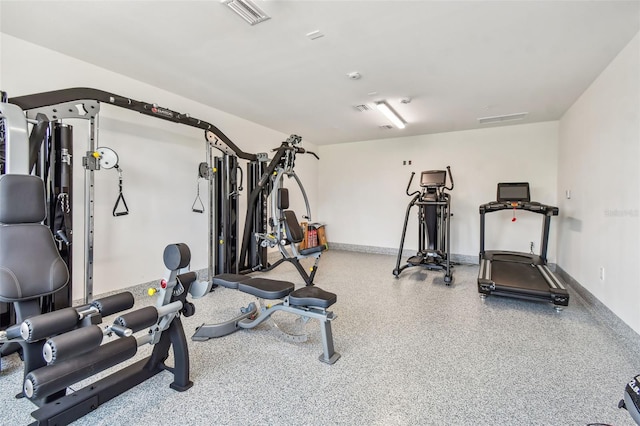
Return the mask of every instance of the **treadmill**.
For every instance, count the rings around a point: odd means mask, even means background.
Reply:
[[[568,306],[569,295],[562,282],[547,266],[547,251],[551,216],[557,216],[559,211],[557,207],[530,201],[529,183],[523,182],[517,183],[498,183],[497,190],[497,201],[487,203],[479,206],[480,218],[480,267],[478,279],[478,289],[481,298],[491,295],[505,296],[537,301],[551,302],[557,311],[561,311],[563,306]],[[485,251],[485,214],[508,209],[522,210],[543,215],[543,227],[539,255],[509,251]]]

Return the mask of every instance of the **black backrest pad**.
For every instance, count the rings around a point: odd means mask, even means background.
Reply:
[[[303,241],[304,237],[303,231],[294,212],[290,210],[286,210],[288,211],[284,211],[285,228],[289,241],[296,243]]]
[[[39,223],[45,218],[44,184],[38,177],[25,175],[2,175],[0,179],[0,237],[0,302],[14,302],[32,299],[51,294],[61,289],[67,284],[69,277],[67,266],[60,256],[49,228]]]
[[[44,183],[39,177],[27,175],[0,175],[0,223],[8,224],[25,223],[38,223],[43,221],[46,216]]]
[[[288,189],[286,188],[279,188],[278,191],[278,200],[277,198],[278,205],[278,209],[281,210],[285,210],[289,208],[289,202]]]

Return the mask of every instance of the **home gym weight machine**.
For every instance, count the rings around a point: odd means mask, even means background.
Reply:
[[[214,148],[224,153],[215,175],[223,178],[210,179],[210,185],[217,184],[219,188],[211,187],[209,192],[216,193],[216,197],[210,197],[210,203],[216,207],[210,209],[209,234],[209,276],[213,277],[214,249],[217,261],[217,273],[236,271],[233,266],[236,262],[237,244],[237,222],[237,211],[237,193],[231,176],[235,171],[238,158],[257,163],[258,156],[241,151],[220,129],[205,121],[153,104],[90,88],[71,88],[11,98],[3,106],[10,114],[15,125],[10,126],[9,133],[20,134],[27,134],[27,126],[24,120],[24,111],[29,119],[40,115],[56,121],[72,118],[88,120],[90,125],[87,151],[82,163],[85,170],[84,198],[85,206],[84,298],[86,303],[93,297],[93,279],[94,179],[94,172],[104,168],[106,159],[113,160],[113,155],[107,154],[97,147],[98,128],[97,123],[98,115],[102,104],[112,105],[164,120],[204,130],[209,155]],[[21,143],[6,143],[6,166],[14,168],[12,173],[28,173],[27,168],[20,168],[28,159],[28,146]],[[214,166],[204,168],[203,173],[213,176]],[[118,169],[116,155],[116,164],[109,160],[110,166]],[[119,197],[118,202],[127,203]],[[214,216],[216,208],[221,210]]]
[[[289,210],[289,194],[288,189],[284,187],[284,178],[294,179],[302,195],[307,213],[303,217],[306,221],[311,221],[311,211],[308,198],[303,185],[294,168],[297,154],[309,154],[319,159],[316,153],[304,149],[300,145],[302,141],[300,136],[292,135],[274,152],[282,150],[283,155],[279,156],[272,177],[264,184],[262,192],[269,191],[267,198],[271,208],[271,215],[269,219],[270,232],[254,232],[254,237],[262,248],[272,248],[277,247],[282,257],[273,264],[269,264],[264,250],[259,252],[258,260],[259,264],[251,266],[253,271],[270,271],[284,262],[289,262],[294,265],[307,285],[312,285],[315,276],[322,251],[327,247],[323,245],[301,248],[297,246],[304,240],[304,234],[294,210]],[[315,258],[314,264],[310,269],[311,273],[307,274],[299,260],[310,257]]]
[[[413,197],[407,207],[405,217],[397,260],[393,274],[397,279],[402,271],[408,267],[419,266],[431,270],[444,271],[444,281],[447,286],[453,282],[452,266],[450,258],[450,214],[451,196],[447,191],[452,191],[454,187],[451,171],[449,165],[445,170],[422,171],[420,183],[421,190],[408,193],[415,173],[412,172],[406,191],[407,195]],[[414,206],[418,206],[418,251],[415,255],[408,258],[405,265],[400,267],[410,212]],[[448,174],[451,187],[445,186]]]
[[[267,153],[250,154],[241,150],[218,128],[203,120],[153,104],[90,88],[71,88],[17,97],[8,99],[7,107],[16,117],[23,114],[12,109],[17,106],[31,118],[41,114],[53,121],[69,118],[86,119],[90,124],[87,153],[83,160],[85,171],[85,300],[90,300],[93,292],[93,226],[94,172],[101,168],[100,156],[97,152],[97,117],[102,103],[111,105],[168,121],[204,130],[207,150],[207,163],[199,167],[199,176],[209,180],[209,277],[223,273],[245,273],[264,268],[267,263],[267,248],[261,246],[254,235],[267,233],[268,219],[267,200],[270,192],[273,174],[292,151],[292,143],[285,142],[279,147],[270,162]],[[239,181],[236,176],[240,173],[239,160],[247,160],[248,209],[241,244],[238,229],[238,200],[242,176]],[[21,155],[26,159],[28,155],[27,147],[20,144],[7,145],[6,165],[22,163]],[[26,124],[17,126],[21,132],[27,133]],[[221,151],[222,157],[213,157],[213,150]],[[306,151],[297,145],[294,152],[301,153]],[[240,257],[237,250],[240,245]]]

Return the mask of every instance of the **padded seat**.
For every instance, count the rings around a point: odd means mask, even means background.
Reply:
[[[308,255],[320,252],[326,250],[326,246],[324,245],[320,245],[313,247],[300,250],[299,249],[300,254],[304,255]]]
[[[230,273],[225,273],[223,274],[217,275],[212,279],[213,284],[219,285],[226,288],[234,289],[238,289],[238,283],[253,279],[250,276]]]
[[[289,301],[290,305],[299,306],[311,306],[323,308],[327,308],[334,304],[337,300],[337,295],[333,293],[325,291],[315,286],[307,286],[294,291],[289,296]]]
[[[251,294],[260,298],[269,299],[271,300],[284,298],[292,292],[295,288],[294,284],[284,281],[275,280],[260,278],[251,278],[238,284],[238,290],[245,293]]]

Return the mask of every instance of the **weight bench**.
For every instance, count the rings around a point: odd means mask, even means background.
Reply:
[[[336,302],[337,298],[336,294],[328,292],[314,286],[308,286],[295,290],[294,284],[289,282],[262,278],[253,278],[245,275],[231,274],[221,274],[212,279],[213,284],[247,293],[262,299],[274,300],[279,299],[283,300],[270,306],[259,309],[254,302],[241,309],[241,314],[237,317],[219,324],[204,324],[197,328],[191,340],[198,341],[205,341],[211,338],[221,337],[242,329],[250,329],[255,327],[271,317],[275,311],[284,311],[297,315],[303,318],[310,318],[319,320],[323,346],[323,353],[319,356],[319,360],[328,364],[333,364],[340,358],[340,354],[334,351],[333,338],[331,328],[331,321],[337,317],[327,309]]]

